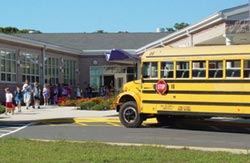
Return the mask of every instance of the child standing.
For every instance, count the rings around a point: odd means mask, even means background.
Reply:
[[[49,104],[48,103],[48,102],[50,95],[49,89],[48,89],[46,84],[44,84],[43,89],[44,105],[44,106]]]
[[[58,85],[57,84],[55,85],[54,86],[52,90],[53,92],[53,103],[56,104],[57,104],[58,98]]]
[[[40,109],[40,98],[41,90],[39,85],[38,82],[35,82],[34,85],[32,92],[33,92],[34,103],[33,107],[34,109],[37,105],[37,109]]]
[[[30,105],[31,101],[31,88],[29,84],[28,85],[28,80],[26,80],[24,85],[23,86],[22,90],[23,96],[23,100],[26,106],[26,109],[28,109]]]
[[[13,115],[14,114],[13,103],[12,104],[13,97],[12,93],[11,93],[9,88],[5,88],[6,98],[6,107],[5,112],[6,116],[8,111],[9,113],[9,110],[12,114]]]
[[[23,97],[22,92],[20,88],[20,87],[17,86],[16,88],[15,97],[15,101],[18,108],[18,112],[21,112],[21,108],[22,98]]]

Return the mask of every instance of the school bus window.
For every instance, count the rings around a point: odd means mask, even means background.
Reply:
[[[209,61],[209,78],[222,78],[223,76],[223,62],[221,61]]]
[[[226,63],[226,77],[229,78],[239,78],[240,76],[240,60],[227,60]]]
[[[142,66],[142,72],[143,78],[157,78],[158,71],[157,66],[157,62],[144,62]]]
[[[250,60],[245,60],[244,63],[244,78],[250,78]]]
[[[204,78],[206,75],[206,62],[204,61],[193,61],[192,64],[192,77],[195,78]]]
[[[161,78],[173,78],[173,62],[161,62]]]
[[[179,61],[177,62],[176,63],[176,78],[189,78],[189,66],[190,68],[189,63],[188,61]]]

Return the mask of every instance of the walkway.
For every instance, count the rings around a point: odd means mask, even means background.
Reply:
[[[47,107],[42,106],[41,109],[32,109],[31,106],[29,110],[25,109],[25,107],[22,107],[22,112],[17,112],[17,108],[14,115],[8,114],[9,115],[1,114],[0,117],[0,121],[35,121],[46,120],[61,119],[65,119],[84,118],[117,118],[118,114],[115,110],[99,111],[81,110],[77,110],[76,107],[61,107],[53,105],[49,106],[45,106]]]

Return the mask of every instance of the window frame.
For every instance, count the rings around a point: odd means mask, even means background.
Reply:
[[[175,74],[175,79],[189,79],[190,77],[190,61],[192,60],[185,60],[181,61],[180,59],[180,61],[176,61],[175,68],[175,72],[176,76]],[[184,63],[187,65],[183,65],[184,67],[187,66],[187,68],[178,68],[179,65],[177,64],[180,62],[181,64]],[[179,74],[181,74],[181,77],[179,77]]]
[[[158,68],[159,62],[155,61],[148,61],[150,62],[146,61],[148,62],[142,62],[142,69],[141,67],[142,74],[141,72],[142,78],[147,79],[153,79],[158,78],[158,74],[159,70],[158,72],[159,66]],[[149,65],[150,66],[146,67],[147,69],[145,72],[145,67],[144,65],[145,63],[149,63]],[[155,67],[155,70],[152,70],[152,63],[156,64],[157,65],[153,67]],[[154,76],[152,75],[153,73],[157,75]],[[146,76],[144,73],[146,72],[147,72]],[[153,72],[154,71],[156,72]]]
[[[0,67],[1,65],[0,72],[0,82],[17,82],[17,72],[18,66],[17,62],[18,58],[17,52],[14,50],[7,49],[1,48],[0,51]]]

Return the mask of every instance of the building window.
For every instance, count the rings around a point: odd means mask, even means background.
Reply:
[[[90,67],[90,83],[91,87],[95,90],[99,90],[99,89],[102,84],[103,83],[102,78],[104,71],[104,67],[95,66],[91,66],[93,67]]]
[[[17,56],[16,52],[13,51],[3,50],[0,49],[0,65],[1,67],[0,72],[1,76],[0,81],[7,81],[16,82],[17,80]]]
[[[45,83],[55,84],[59,83],[59,58],[57,58],[49,57],[45,62]]]
[[[39,56],[37,54],[25,53],[25,52],[21,54],[22,58],[22,79],[23,81],[27,80],[31,82],[31,83],[35,82],[39,82],[41,80],[39,80],[40,75],[39,70]]]
[[[64,84],[72,85],[76,85],[76,76],[77,72],[76,61],[72,60],[64,60],[64,71],[63,69],[64,73]]]

